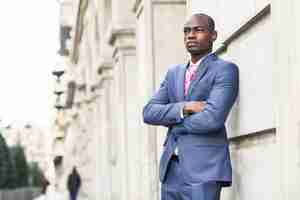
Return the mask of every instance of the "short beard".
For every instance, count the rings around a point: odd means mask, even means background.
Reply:
[[[187,50],[190,54],[192,56],[197,56],[204,55],[212,51],[212,48],[207,48],[209,49],[187,49]]]

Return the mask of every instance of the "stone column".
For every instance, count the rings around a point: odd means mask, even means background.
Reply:
[[[111,8],[112,16],[111,14],[112,20],[112,29],[121,29],[125,28],[134,27],[135,23],[135,17],[133,13],[131,11],[132,0],[125,0],[127,1],[121,0],[111,0]]]
[[[272,10],[275,50],[275,64],[273,74],[275,79],[274,96],[276,100],[276,123],[278,147],[280,182],[280,199],[289,200],[293,200],[299,198],[300,194],[299,186],[300,184],[300,106],[299,102],[300,98],[300,67],[300,59],[299,55],[300,51],[300,40],[299,35],[300,31],[299,16],[300,2],[296,0],[286,1],[274,0],[272,3]]]
[[[95,1],[95,5],[97,16],[97,22],[95,23],[97,36],[97,40],[99,44],[97,52],[98,58],[96,62],[97,72],[100,77],[99,85],[100,93],[100,97],[97,101],[97,105],[99,108],[98,116],[99,120],[99,131],[94,135],[98,138],[100,147],[98,145],[96,148],[97,153],[99,156],[96,161],[97,169],[97,175],[99,172],[99,176],[96,182],[98,190],[96,195],[97,199],[114,199],[114,194],[115,187],[112,182],[112,170],[115,164],[114,160],[115,154],[113,150],[115,147],[114,137],[115,133],[113,129],[114,125],[114,121],[112,119],[112,106],[111,101],[113,100],[111,94],[111,83],[113,82],[112,71],[113,67],[112,56],[113,51],[112,47],[108,44],[108,35],[111,29],[110,25],[112,20],[111,17],[112,11],[111,0],[103,0],[99,1]]]
[[[98,30],[97,30],[99,37],[99,58],[97,62],[99,67],[107,65],[105,64],[107,63],[111,63],[111,58],[113,49],[111,47],[108,43],[107,40],[109,34],[111,30],[111,26],[110,25],[112,20],[111,17],[112,12],[111,1],[113,0],[100,0],[102,1],[97,1],[97,7],[96,5],[97,15],[97,24]]]
[[[119,140],[118,159],[119,162],[118,169],[123,177],[122,190],[122,199],[139,199],[143,198],[139,188],[140,186],[140,150],[140,119],[141,114],[138,105],[139,97],[139,92],[137,87],[138,83],[138,79],[135,46],[135,34],[134,29],[128,28],[123,28],[114,32],[112,36],[115,37],[111,41],[115,48],[114,58],[115,64],[114,74],[115,80],[114,84],[115,96],[116,116],[115,120],[118,128],[117,132],[118,136],[115,138]]]
[[[115,177],[113,177],[113,186],[119,190],[115,191],[118,199],[131,200],[143,198],[139,188],[140,186],[140,166],[139,162],[140,160],[139,152],[140,147],[139,134],[140,115],[137,104],[138,98],[137,82],[138,77],[136,73],[137,69],[136,61],[135,42],[135,18],[130,9],[130,5],[128,1],[120,0],[112,0],[112,27],[109,42],[114,50],[113,56],[114,64],[114,69],[113,73],[114,79],[112,89],[114,98],[113,107],[113,121],[115,122],[116,130],[114,142],[115,146],[116,156]]]
[[[100,96],[97,102],[99,109],[98,115],[99,121],[99,132],[95,134],[98,135],[99,144],[96,155],[98,156],[97,160],[97,171],[99,171],[99,177],[97,177],[97,187],[100,191],[95,195],[97,199],[103,199],[108,200],[112,199],[112,191],[114,186],[112,184],[112,169],[114,164],[113,159],[113,154],[110,148],[114,147],[113,138],[112,123],[111,112],[112,114],[111,105],[111,100],[110,90],[112,78],[111,73],[112,69],[112,65],[113,64],[109,63],[104,64],[100,66],[101,71],[99,86],[99,94]]]
[[[139,104],[141,115],[142,113],[142,108],[159,86],[166,73],[169,66],[176,63],[183,63],[186,55],[183,43],[183,24],[185,20],[186,2],[182,0],[151,0],[147,1],[143,0],[136,0],[133,9],[137,18],[137,43],[138,69],[140,97]],[[142,154],[146,155],[142,163],[142,191],[146,199],[159,199],[158,163],[162,149],[162,144],[165,136],[166,128],[156,128],[143,124],[140,131],[142,134]]]

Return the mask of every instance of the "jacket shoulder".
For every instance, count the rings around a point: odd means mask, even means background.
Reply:
[[[176,73],[181,70],[185,68],[186,66],[186,64],[173,64],[169,66],[168,69],[168,73]]]
[[[237,71],[238,73],[238,66],[234,63],[230,61],[225,60],[220,58],[217,58],[217,59],[213,61],[212,65],[211,65],[214,70],[218,71],[222,70],[220,71]]]

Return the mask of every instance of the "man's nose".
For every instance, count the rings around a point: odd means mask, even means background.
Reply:
[[[195,39],[196,35],[195,35],[194,31],[192,31],[187,35],[187,39]]]
[[[195,34],[196,32],[192,29],[193,30],[189,31],[187,35],[187,39],[193,39],[197,36]]]

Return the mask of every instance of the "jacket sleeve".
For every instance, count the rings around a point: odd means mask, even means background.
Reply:
[[[182,124],[185,129],[187,133],[192,133],[197,134],[206,133],[217,130],[223,127],[230,111],[236,99],[238,93],[239,83],[239,75],[237,66],[231,63],[230,63],[223,66],[219,66],[217,70],[215,79],[214,84],[206,103],[204,110],[200,112],[194,114],[184,119]]]
[[[169,99],[168,88],[168,84],[170,71],[169,70],[165,78],[161,84],[160,87],[153,96],[143,109],[143,118],[145,123],[153,125],[161,125],[169,127],[179,123],[182,122],[181,114],[180,114],[185,102],[170,103]]]

